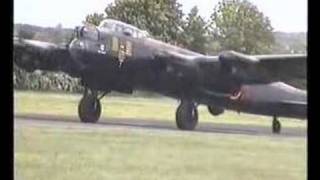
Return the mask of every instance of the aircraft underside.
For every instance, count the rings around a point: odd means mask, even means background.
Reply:
[[[280,133],[281,125],[277,118],[278,116],[285,117],[302,118],[306,117],[306,104],[302,103],[306,96],[304,92],[299,92],[301,95],[300,100],[296,95],[296,89],[289,91],[283,88],[284,85],[277,83],[272,83],[264,85],[251,85],[243,86],[235,95],[219,97],[210,93],[215,91],[194,83],[193,85],[183,79],[183,76],[177,77],[175,73],[171,74],[167,72],[165,67],[162,69],[151,64],[141,62],[140,66],[134,63],[135,67],[130,67],[131,63],[124,64],[120,67],[117,63],[112,63],[88,66],[85,74],[89,75],[82,78],[83,84],[86,88],[82,99],[79,104],[78,110],[79,116],[82,122],[89,122],[93,123],[98,121],[101,111],[101,106],[100,99],[107,93],[111,91],[116,91],[124,93],[131,93],[135,90],[141,90],[154,92],[180,100],[180,104],[176,111],[176,124],[179,129],[186,130],[193,130],[196,126],[198,122],[198,115],[197,106],[201,104],[207,105],[211,114],[215,115],[213,111],[221,107],[240,112],[244,112],[263,115],[273,116],[272,129],[274,133]],[[221,110],[216,115],[223,112]],[[151,69],[157,67],[157,70]],[[291,101],[296,100],[296,103]]]

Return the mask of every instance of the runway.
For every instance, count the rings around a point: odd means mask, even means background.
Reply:
[[[59,116],[37,115],[15,115],[14,120],[16,126],[41,126],[56,127],[72,129],[86,129],[90,130],[95,129],[106,129],[114,127],[118,127],[132,129],[142,129],[172,132],[182,131],[177,129],[174,121],[168,121],[132,119],[116,118],[100,119],[98,123],[93,124],[89,123],[83,123],[79,122],[78,118],[74,117]],[[282,127],[282,130],[280,134],[273,134],[271,131],[271,127],[264,126],[250,125],[230,124],[222,123],[213,123],[203,122],[199,121],[198,126],[192,132],[205,133],[212,133],[235,134],[249,135],[260,136],[299,137],[304,138],[307,136],[307,132],[306,128],[298,127]],[[192,131],[183,131],[186,132],[190,132]]]

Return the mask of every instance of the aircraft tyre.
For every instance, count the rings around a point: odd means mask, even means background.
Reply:
[[[224,111],[224,109],[216,107],[210,106],[207,107],[210,114],[214,116],[217,116],[223,113]]]
[[[198,122],[198,112],[196,106],[191,102],[186,102],[182,101],[177,109],[176,114],[176,123],[178,128],[182,130],[193,130],[196,126]]]
[[[94,96],[90,95],[84,95],[80,101],[79,105],[78,106],[78,114],[81,121],[81,122],[88,123],[96,123],[100,117],[101,113],[101,104],[98,98]]]
[[[281,131],[281,124],[279,120],[275,117],[274,118],[272,124],[272,132],[276,134],[279,134]]]

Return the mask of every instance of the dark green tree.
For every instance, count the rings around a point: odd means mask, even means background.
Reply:
[[[213,36],[215,40],[219,42],[221,50],[233,50],[245,53],[252,54],[258,54],[269,53],[271,52],[271,48],[274,43],[274,38],[272,33],[273,27],[271,26],[269,18],[264,15],[255,5],[246,0],[223,0],[214,8],[214,12],[211,16],[211,31]]]
[[[86,16],[84,23],[86,22],[94,25],[98,26],[103,19],[105,19],[105,15],[102,13],[92,13],[94,14],[90,14]]]
[[[206,26],[207,24],[203,18],[198,14],[198,9],[195,5],[190,11],[186,19],[186,23],[184,27],[184,43],[185,47],[191,50],[202,53],[206,53],[206,49],[208,37]]]
[[[274,32],[275,42],[276,42],[274,46],[273,47],[273,52],[276,53],[288,54],[291,53],[306,53],[307,45],[307,38],[306,33],[294,33],[278,32]]]
[[[157,38],[167,42],[176,43],[180,43],[181,39],[182,39],[181,35],[183,30],[183,14],[181,8],[181,4],[178,3],[177,0],[118,0],[113,3],[109,4],[105,9],[106,17],[115,19],[137,26],[137,27],[148,31],[149,33]]]

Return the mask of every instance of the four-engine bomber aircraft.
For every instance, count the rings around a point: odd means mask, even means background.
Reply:
[[[78,113],[81,121],[93,123],[99,119],[101,112],[100,100],[107,92],[114,91],[126,93],[131,93],[135,90],[144,90],[158,93],[181,100],[176,112],[176,124],[179,129],[188,130],[193,130],[198,122],[198,112],[196,107],[200,104],[207,105],[210,113],[215,116],[221,114],[226,109],[249,113],[273,116],[272,129],[274,133],[280,133],[281,125],[277,117],[289,117],[306,119],[307,103],[307,92],[286,84],[293,79],[306,78],[306,55],[257,55],[251,56],[232,51],[225,51],[216,56],[208,56],[194,52],[153,39],[147,32],[125,23],[107,18],[97,27],[92,25],[76,26],[72,40],[67,46],[60,46],[55,44],[15,38],[14,43],[14,62],[19,66],[29,72],[36,70],[58,71],[66,73],[73,77],[80,78],[85,90],[78,107]]]

